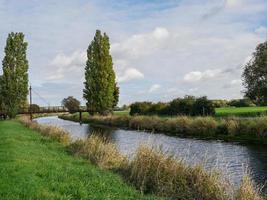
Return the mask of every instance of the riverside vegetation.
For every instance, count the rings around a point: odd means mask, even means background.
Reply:
[[[131,160],[120,154],[116,146],[96,134],[92,135],[86,140],[81,140],[71,141],[66,131],[53,127],[44,126],[24,118],[20,120],[24,125],[39,132],[43,135],[61,142],[69,152],[75,155],[86,159],[103,169],[111,171],[121,175],[127,183],[134,186],[143,194],[153,194],[170,199],[193,200],[262,200],[265,198],[260,195],[260,188],[254,185],[248,175],[245,175],[240,186],[236,188],[222,177],[219,172],[213,171],[207,172],[201,165],[193,166],[186,165],[182,160],[178,160],[165,154],[160,150],[151,148],[145,145],[140,146],[135,155]]]
[[[29,124],[33,130],[31,130],[15,120],[0,121],[0,200],[27,200],[31,199],[42,200],[71,200],[86,199],[95,200],[104,199],[123,200],[127,199],[136,200],[136,199],[151,200],[161,199],[162,198],[150,195],[143,196],[133,187],[128,186],[119,175],[110,172],[106,170],[102,170],[90,163],[84,159],[70,155],[66,150],[70,140],[68,133],[61,129],[55,127],[41,126],[34,124]]]
[[[156,116],[116,116],[112,115],[106,116],[97,116],[83,115],[83,122],[88,123],[92,123],[125,128],[155,132],[163,132],[172,135],[191,136],[205,138],[217,138],[222,139],[226,141],[238,141],[246,143],[254,143],[267,144],[267,116],[250,118],[234,118],[216,119],[212,117],[197,117],[179,116],[171,118],[164,118]],[[76,114],[68,115],[70,114],[59,115],[60,118],[74,121],[79,122],[79,116]]]

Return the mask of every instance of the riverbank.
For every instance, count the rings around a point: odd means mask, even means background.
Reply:
[[[14,121],[0,121],[0,199],[10,200],[19,199],[80,199],[119,199],[123,200],[128,199],[160,199],[156,197],[147,197],[143,196],[133,188],[124,183],[121,177],[105,170],[102,170],[87,162],[87,160],[72,156],[67,153],[64,145],[41,135],[37,132],[29,129],[18,122]]]
[[[190,166],[184,163],[183,158],[178,159],[168,155],[157,149],[142,145],[136,152],[132,152],[134,156],[131,160],[119,153],[116,145],[103,138],[96,133],[85,140],[71,141],[66,145],[66,149],[73,154],[84,158],[103,169],[107,169],[121,175],[127,183],[134,186],[143,193],[150,193],[165,197],[168,199],[201,200],[261,200],[258,189],[254,187],[249,177],[245,175],[239,188],[235,187],[218,171],[206,171],[201,164],[194,166]],[[24,119],[22,122],[29,128],[36,130],[46,137],[53,138],[64,143],[66,131],[62,130],[62,132],[57,128],[28,121]]]
[[[163,118],[155,116],[90,116],[85,113],[82,118],[82,123],[91,123],[130,129],[164,133],[172,136],[193,137],[204,139],[218,139],[231,142],[236,142],[252,144],[258,144],[267,145],[267,117],[243,118],[235,118],[217,119],[210,117],[187,117],[185,116],[169,118]],[[79,122],[79,114],[66,114],[64,115],[60,115],[59,118],[72,121]]]

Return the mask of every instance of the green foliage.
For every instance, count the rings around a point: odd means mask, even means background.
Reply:
[[[119,88],[116,82],[115,84],[114,91],[113,95],[114,95],[113,105],[113,109],[116,107],[119,101]]]
[[[164,103],[160,102],[156,103],[148,102],[138,102],[131,104],[130,109],[130,115],[182,115],[201,116],[214,115],[215,113],[214,105],[211,100],[208,100],[207,97],[203,97],[197,98],[193,96],[186,96],[183,98],[178,98],[173,100],[169,103]]]
[[[138,114],[143,115],[148,113],[148,111],[152,105],[152,102],[137,102],[130,105],[130,115],[134,115]]]
[[[253,54],[253,59],[249,61],[246,65],[242,76],[244,81],[243,84],[244,85],[246,89],[245,91],[245,95],[249,98],[256,101],[264,103],[267,103],[267,50],[267,41],[263,43],[258,45],[255,52]]]
[[[70,113],[74,113],[78,111],[80,107],[80,103],[77,99],[72,96],[70,96],[68,97],[63,99],[62,101],[62,105],[67,108]]]
[[[40,109],[39,105],[35,104],[31,104],[30,106],[30,110],[33,112],[39,112],[40,110]]]
[[[103,114],[110,112],[114,106],[117,100],[114,100],[114,90],[116,89],[115,78],[115,73],[113,69],[113,65],[112,58],[110,54],[110,48],[109,39],[105,32],[102,36],[101,31],[97,30],[95,36],[93,40],[89,46],[87,52],[87,58],[88,58],[85,69],[85,81],[84,83],[85,87],[83,95],[87,102],[87,107],[92,113],[97,112]]]
[[[5,51],[5,55],[3,61],[3,75],[1,79],[1,89],[2,103],[3,103],[7,113],[11,119],[12,118],[15,117],[21,105],[25,103],[27,98],[28,92],[28,62],[26,56],[27,44],[24,40],[24,33],[15,33],[11,32],[8,36],[6,43]]]
[[[193,105],[192,111],[192,115],[195,116],[199,116],[203,115],[201,116],[214,115],[215,113],[215,109],[212,103],[212,101],[208,100],[207,97],[204,96],[204,97],[197,98]]]
[[[228,105],[228,101],[226,100],[212,100],[213,106],[216,108],[227,107]]]
[[[231,100],[228,104],[229,106],[238,107],[251,107],[256,106],[250,99],[246,98],[242,99],[235,99]]]
[[[192,96],[186,96],[183,98],[179,98],[175,99],[170,102],[170,114],[173,115],[178,115],[176,114],[183,115],[192,115],[193,113],[193,106],[196,100],[196,98]]]

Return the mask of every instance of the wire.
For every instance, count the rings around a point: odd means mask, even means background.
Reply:
[[[38,93],[34,90],[32,89],[33,92],[44,102],[46,102],[44,103],[48,105],[49,108],[50,104],[50,103]]]

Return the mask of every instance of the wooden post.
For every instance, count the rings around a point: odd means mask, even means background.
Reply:
[[[79,120],[81,124],[82,122],[82,113],[83,112],[79,111]]]
[[[32,113],[32,89],[31,85],[29,89],[30,97],[30,107],[29,108],[30,118],[31,122],[33,118]]]

